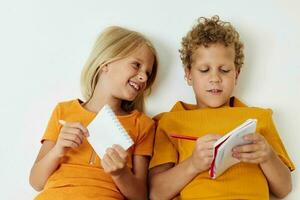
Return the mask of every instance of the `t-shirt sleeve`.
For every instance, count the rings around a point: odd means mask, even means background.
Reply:
[[[152,168],[162,164],[171,163],[177,163],[178,161],[178,152],[176,148],[170,140],[167,134],[164,130],[164,126],[165,126],[164,120],[158,120],[158,125],[156,130],[154,146],[152,159],[151,159],[150,163],[149,168]]]
[[[292,171],[296,168],[295,167],[288,154],[285,148],[277,130],[273,121],[272,116],[272,110],[270,109],[267,110],[266,120],[266,124],[265,129],[261,130],[263,131],[263,134],[269,143],[280,158],[291,171]]]
[[[56,141],[58,137],[61,126],[58,121],[60,118],[61,109],[59,103],[54,109],[52,112],[51,116],[48,122],[48,124],[45,131],[43,136],[41,140],[41,142],[42,144],[44,140]]]
[[[154,137],[155,129],[155,124],[153,120],[145,116],[142,116],[139,122],[139,132],[136,143],[135,142],[134,150],[133,154],[138,155],[148,156],[152,156],[153,146]]]

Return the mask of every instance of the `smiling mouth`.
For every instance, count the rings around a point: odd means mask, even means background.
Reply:
[[[129,85],[134,89],[137,91],[141,90],[140,89],[140,86],[136,83],[131,81],[129,81]]]

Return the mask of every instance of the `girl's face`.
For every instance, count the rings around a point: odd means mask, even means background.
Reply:
[[[122,59],[120,59],[110,63],[103,67],[102,72],[106,74],[108,79],[108,88],[110,91],[112,96],[118,99],[130,101],[133,101],[139,93],[143,92],[147,85],[147,81],[152,72],[152,68],[154,63],[154,57],[152,52],[147,45],[143,45],[143,46],[127,57]]]
[[[186,68],[185,71],[188,84],[192,86],[197,100],[197,105],[201,108],[210,107],[214,108],[222,106],[225,104],[227,104],[234,90],[239,73],[236,69],[234,64],[235,54],[234,47],[232,46],[225,47],[224,45],[220,44],[213,44],[208,47],[200,46],[193,52],[192,59],[191,69]]]

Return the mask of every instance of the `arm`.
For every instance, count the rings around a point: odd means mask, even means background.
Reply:
[[[128,154],[121,146],[117,145],[113,145],[113,147],[107,149],[106,153],[101,161],[103,167],[105,172],[110,174],[115,183],[123,195],[128,199],[147,199],[148,192],[147,191],[147,181],[148,167],[149,159],[145,156],[133,155],[133,169],[128,168],[126,164],[127,164],[127,160]]]
[[[190,182],[192,181],[192,179],[198,175],[198,171],[193,168],[191,164],[191,157],[190,157],[174,167],[174,164],[172,163],[163,164],[153,168],[150,171],[150,200],[162,199],[160,200],[167,199],[171,199],[178,195],[183,188]]]
[[[56,143],[52,141],[45,140],[43,143],[39,153],[35,162],[31,170],[29,179],[30,183],[35,190],[40,191],[43,189],[46,182],[50,175],[56,170],[60,163],[61,159],[70,148],[78,148],[82,142],[84,135],[88,135],[87,129],[80,124],[75,122],[73,123],[70,122],[65,124],[61,130],[58,139]]]
[[[30,176],[30,180],[29,180],[31,185],[36,191],[40,191],[43,189],[46,182],[49,176],[55,171],[58,166],[60,162],[60,157],[56,155],[58,154],[52,149],[55,145],[55,143],[51,141],[44,141],[41,148],[36,160],[31,170]]]
[[[233,152],[233,156],[244,162],[253,163],[259,164],[268,182],[271,192],[277,197],[282,198],[286,196],[292,189],[291,176],[290,172],[288,168],[281,160],[276,154],[272,148],[261,134],[250,134],[245,137],[245,139],[252,142],[254,144],[244,145],[234,148]]]
[[[174,197],[180,193],[180,191],[200,173],[209,169],[211,163],[213,158],[213,145],[217,139],[221,138],[219,135],[215,135],[209,134],[198,139],[194,150],[192,155],[188,158],[175,166],[171,163],[160,165],[150,170],[150,199],[170,199]]]
[[[268,181],[271,192],[277,197],[280,198],[284,198],[287,194],[291,192],[292,188],[291,174],[289,169],[288,168],[281,160],[272,149],[272,152],[270,156],[270,159],[265,162],[261,163],[260,166],[262,169]]]

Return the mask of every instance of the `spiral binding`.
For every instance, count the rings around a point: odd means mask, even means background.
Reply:
[[[133,140],[132,139],[127,132],[120,122],[117,117],[113,111],[110,107],[109,105],[104,105],[103,110],[104,108],[112,119],[114,124],[115,124],[117,128],[122,134],[130,144],[133,144]]]

